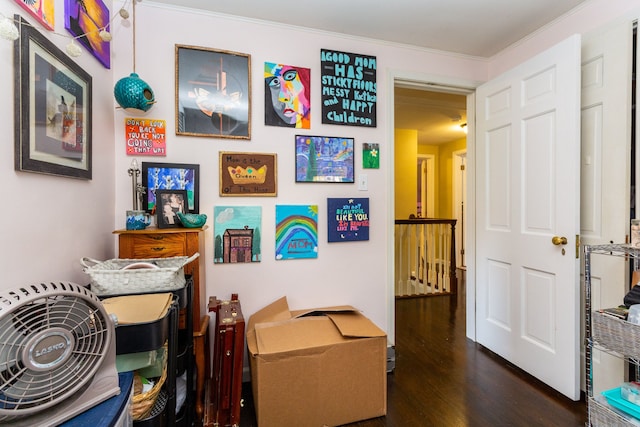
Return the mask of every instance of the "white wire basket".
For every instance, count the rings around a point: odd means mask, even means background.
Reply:
[[[90,276],[91,291],[99,296],[171,291],[175,291],[184,287],[186,283],[183,267],[199,257],[199,252],[189,257],[183,256],[161,258],[139,259],[112,259],[105,261],[100,261],[86,257],[81,258],[80,262],[83,267],[83,271]]]

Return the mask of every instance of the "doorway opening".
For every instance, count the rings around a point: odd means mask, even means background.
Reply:
[[[417,218],[434,218],[435,200],[434,196],[435,192],[435,156],[431,155],[419,155],[417,157],[417,185],[418,189],[417,193],[416,214]]]
[[[406,219],[410,217],[423,218],[456,219],[455,241],[456,247],[456,267],[464,267],[465,243],[464,232],[466,192],[467,96],[462,91],[451,88],[435,88],[431,85],[421,86],[415,83],[396,80],[394,86],[394,155],[395,219]],[[407,164],[414,164],[418,167],[406,168]]]

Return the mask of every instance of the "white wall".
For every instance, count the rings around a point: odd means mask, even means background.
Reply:
[[[589,0],[569,13],[526,37],[491,58],[489,66],[489,78],[495,77],[513,67],[574,34],[583,34],[600,27],[623,16],[638,15],[635,13],[631,14],[630,12],[638,9],[640,4],[636,1],[622,0]]]
[[[0,236],[2,247],[0,251],[0,290],[33,283],[60,281],[86,282],[86,276],[81,270],[79,259],[84,256],[103,258],[113,255],[114,244],[111,234],[114,218],[115,187],[114,182],[113,117],[112,72],[106,69],[87,51],[74,60],[93,77],[93,179],[89,181],[14,171],[14,96],[13,43],[0,38],[0,92],[5,100],[0,105],[0,142],[0,182],[6,200],[0,214],[2,225]],[[11,18],[17,12],[63,50],[70,41],[64,28],[64,1],[56,1],[55,28],[60,36],[46,30],[13,1],[3,1],[0,5],[0,13]],[[105,1],[109,8],[112,1]]]
[[[167,120],[167,157],[148,160],[201,164],[200,211],[209,215],[205,254],[207,295],[228,298],[232,292],[239,293],[246,317],[284,294],[293,308],[348,304],[355,305],[385,330],[390,321],[388,311],[388,247],[394,243],[387,226],[395,220],[389,213],[388,205],[393,203],[387,183],[392,169],[392,126],[389,121],[391,105],[386,83],[390,68],[481,81],[485,76],[486,63],[482,60],[421,50],[331,34],[167,7],[145,1],[137,4],[136,71],[154,90],[157,103],[144,117]],[[179,136],[175,135],[174,71],[175,67],[174,44],[191,45],[251,54],[252,90],[252,136],[250,141]],[[322,125],[320,111],[320,48],[377,56],[378,107],[376,128]],[[381,145],[382,163],[379,170],[368,169],[369,191],[358,191],[355,184],[303,184],[294,182],[294,135],[298,134],[354,137],[356,142],[356,177],[361,173],[361,143],[376,142]],[[282,63],[310,68],[312,80],[312,123],[310,131],[264,126],[263,87],[263,65],[265,61]],[[250,264],[213,264],[213,209],[215,205],[262,205],[262,262]],[[219,197],[218,151],[236,151],[278,153],[278,197]],[[317,259],[280,261],[274,260],[275,204],[317,204],[319,208],[319,254]],[[327,244],[326,202],[327,197],[369,197],[371,213],[370,241]],[[115,117],[116,186],[118,190],[115,207],[117,227],[124,227],[124,212],[131,203],[126,170],[132,159],[124,155],[123,126],[125,112],[117,111]],[[114,26],[115,79],[131,72],[131,31],[115,19]]]
[[[388,287],[390,248],[394,239],[389,226],[392,222],[393,143],[391,77],[396,76],[434,76],[462,81],[486,81],[488,74],[495,75],[568,35],[604,24],[631,7],[628,0],[592,0],[578,13],[539,32],[489,61],[362,39],[160,6],[148,0],[137,4],[136,72],[153,87],[158,102],[145,117],[167,120],[167,157],[152,160],[201,164],[200,210],[209,215],[205,257],[207,294],[227,298],[233,291],[240,294],[246,316],[284,294],[294,308],[352,303],[384,328],[392,324]],[[0,290],[39,281],[66,280],[83,283],[87,280],[78,262],[83,255],[105,260],[117,255],[116,239],[110,232],[124,226],[124,212],[131,205],[130,181],[126,171],[131,161],[124,153],[124,111],[114,109],[113,84],[132,71],[132,27],[116,16],[112,25],[112,70],[107,70],[86,51],[75,61],[93,77],[93,180],[83,181],[14,171],[13,164],[13,44],[0,39],[0,92],[8,95],[0,106],[3,125],[0,129],[0,177],[8,202],[2,214],[0,269],[3,275]],[[355,137],[357,147],[356,176],[362,172],[359,148],[363,142],[378,142],[381,146],[382,161],[380,170],[367,170],[370,191],[360,193],[353,184],[294,184],[293,130],[263,126],[262,64],[266,61],[303,66],[312,69],[312,129],[303,134]],[[176,43],[249,53],[252,61],[252,141],[176,136],[174,122],[174,47]],[[323,48],[377,56],[378,66],[378,128],[372,129],[320,124],[319,51]],[[249,265],[214,265],[212,243],[212,206],[219,205],[259,205],[263,207],[263,262]],[[218,193],[218,154],[219,150],[278,153],[278,196],[274,198],[219,198]],[[314,204],[320,205],[320,254],[317,260],[274,261],[274,205],[278,204]],[[326,197],[370,197],[372,233],[368,242],[326,244]],[[0,3],[0,13],[10,16],[18,12],[63,50],[70,39],[46,31],[11,0]],[[64,35],[64,1],[56,0],[56,31]],[[113,15],[123,3],[106,0]]]

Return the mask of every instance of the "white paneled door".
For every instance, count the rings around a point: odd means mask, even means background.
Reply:
[[[630,225],[630,185],[631,119],[633,24],[631,19],[623,20],[587,34],[583,37],[582,50],[582,103],[581,200],[581,244],[594,245],[612,243],[624,243]],[[622,257],[594,257],[591,264],[592,308],[613,307],[622,303],[628,281],[625,271],[627,264]],[[594,393],[598,393],[606,389],[614,388],[624,381],[624,362],[619,358],[595,349],[593,355]]]
[[[579,229],[580,185],[580,35],[575,35],[478,88],[476,102],[476,332],[478,342],[576,401],[580,394],[580,323],[579,260],[577,256],[576,241]]]

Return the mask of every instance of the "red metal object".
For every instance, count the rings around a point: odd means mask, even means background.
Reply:
[[[242,378],[245,324],[237,294],[232,294],[231,300],[226,301],[218,300],[215,296],[209,298],[208,310],[215,313],[214,343],[212,375],[207,393],[208,397],[205,412],[205,426],[238,427],[240,422]]]

